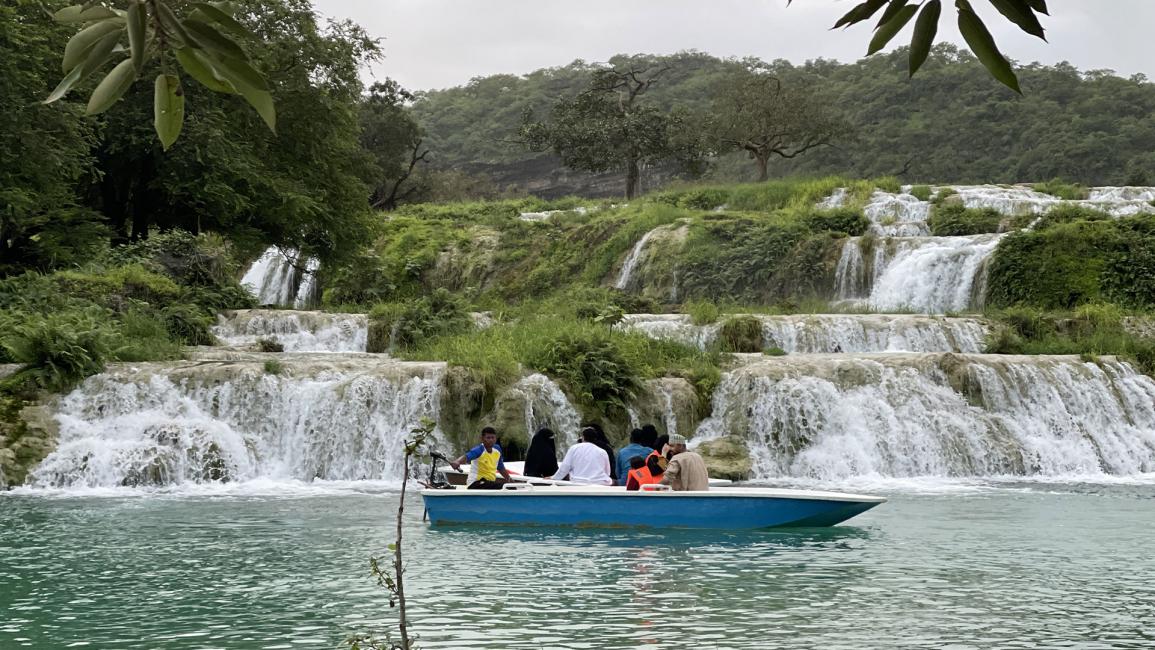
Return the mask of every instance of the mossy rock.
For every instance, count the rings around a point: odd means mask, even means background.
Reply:
[[[719,438],[703,442],[696,447],[696,451],[703,457],[710,477],[740,481],[750,479],[753,464],[746,442],[740,437],[733,435],[728,435]]]
[[[758,318],[747,315],[730,317],[722,325],[719,331],[717,339],[722,352],[739,353],[760,353],[765,347],[762,322]]]
[[[457,448],[468,445],[476,438],[482,426],[482,417],[487,409],[487,402],[492,406],[494,397],[487,394],[485,386],[477,372],[469,367],[451,366],[447,370],[444,380],[439,416],[441,430]],[[498,427],[500,432],[504,427]]]
[[[678,433],[688,437],[692,435],[703,417],[701,400],[691,382],[683,378],[665,377],[645,381],[637,399],[632,405],[640,424],[654,424],[660,433]]]
[[[52,414],[55,397],[45,396],[43,402],[27,402],[13,398],[6,398],[0,405],[0,471],[3,487],[22,485],[26,481],[28,473],[56,448],[60,429]]]

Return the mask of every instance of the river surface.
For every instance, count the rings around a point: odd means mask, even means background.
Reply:
[[[422,648],[1155,648],[1155,481],[1140,480],[1109,483],[900,483],[875,487],[891,501],[835,529],[741,533],[452,528],[431,529],[422,523],[419,497],[409,503],[405,528],[411,615]],[[337,648],[348,633],[388,630],[391,620],[387,599],[368,574],[367,560],[391,542],[395,489],[363,483],[290,486],[271,484],[167,493],[120,491],[53,493],[21,491],[0,495],[0,648]]]

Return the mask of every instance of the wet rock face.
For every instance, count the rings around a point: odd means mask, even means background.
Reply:
[[[642,390],[632,407],[630,427],[646,424],[654,424],[660,433],[677,433],[688,437],[692,436],[703,416],[700,400],[692,384],[686,379],[666,377],[646,381]]]
[[[740,481],[750,479],[753,465],[750,453],[745,441],[737,436],[729,435],[723,437],[703,442],[694,449],[704,458],[710,477]]]
[[[13,398],[0,399],[0,490],[23,484],[29,472],[55,449],[60,428],[52,415],[56,397],[44,396],[44,402],[27,402]]]

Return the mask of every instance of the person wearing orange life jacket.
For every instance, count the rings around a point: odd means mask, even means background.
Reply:
[[[663,470],[656,462],[656,457],[647,458],[637,457],[633,457],[630,462],[631,468],[627,474],[627,480],[626,487],[627,491],[636,491],[641,489],[644,485],[660,483]]]

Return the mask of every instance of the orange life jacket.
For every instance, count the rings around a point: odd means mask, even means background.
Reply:
[[[648,467],[644,466],[637,469],[631,469],[628,473],[631,478],[638,484],[639,488],[644,485],[659,483],[661,479],[660,477],[654,477],[651,473]]]

